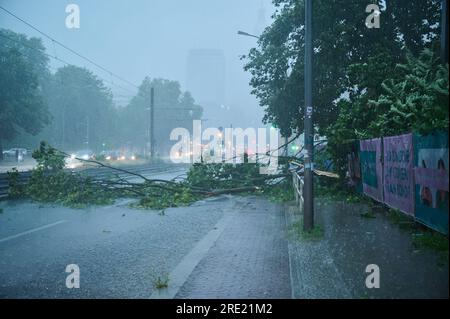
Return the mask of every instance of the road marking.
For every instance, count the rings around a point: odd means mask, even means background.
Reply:
[[[225,214],[217,223],[212,230],[201,239],[196,245],[181,261],[169,275],[169,284],[167,288],[155,290],[150,297],[150,299],[173,299],[176,295],[196,266],[205,256],[224,230],[227,225],[234,215],[234,213],[229,213],[225,212]]]
[[[0,243],[13,239],[26,235],[31,233],[45,229],[67,222],[66,220],[60,220],[60,221],[35,228],[24,232],[19,233],[15,235],[9,236],[2,239],[0,239]]]

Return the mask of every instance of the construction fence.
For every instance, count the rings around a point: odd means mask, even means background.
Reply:
[[[448,132],[435,132],[429,135],[409,134],[364,140],[359,141],[353,145],[353,150],[348,156],[348,169],[351,180],[358,191],[374,199],[413,217],[419,222],[435,230],[448,235],[449,205],[449,157]]]

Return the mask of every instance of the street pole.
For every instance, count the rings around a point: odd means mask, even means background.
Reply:
[[[86,121],[86,143],[88,149],[89,147],[89,116],[87,116]]]
[[[304,213],[303,228],[306,232],[312,230],[314,226],[314,213],[313,190],[313,165],[314,153],[313,138],[314,134],[313,127],[313,109],[312,86],[312,55],[313,51],[312,44],[312,0],[305,0],[305,60],[304,79],[305,99],[304,140],[306,152],[304,156],[304,186],[303,190],[304,206]]]
[[[154,132],[154,89],[152,86],[151,91],[151,98],[150,117],[150,148],[151,160],[155,159],[154,158],[155,150],[154,143],[155,145]]]
[[[62,125],[62,150],[65,151],[66,151],[65,146],[65,136],[66,126],[65,119],[66,111],[66,107],[64,104],[63,108]]]

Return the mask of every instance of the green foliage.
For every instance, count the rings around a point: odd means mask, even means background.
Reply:
[[[35,150],[31,156],[36,160],[37,164],[37,170],[42,171],[61,171],[65,166],[65,155],[46,143],[46,142],[42,141],[38,150]]]
[[[384,81],[371,84],[373,88],[351,93],[349,100],[342,100],[338,102],[339,114],[335,122],[326,129],[329,150],[339,176],[344,176],[347,168],[347,155],[350,151],[352,145],[356,140],[415,132],[425,134],[435,130],[447,129],[449,124],[448,97],[449,84],[448,79],[448,64],[444,66],[431,50],[424,49],[417,58],[408,52],[405,64],[398,64],[395,68],[396,72],[389,71],[388,63],[380,64],[377,59],[372,61],[374,67],[385,65],[387,70],[380,73],[385,75]],[[373,66],[366,65],[353,65],[354,71],[358,74],[366,74]],[[369,85],[366,80],[365,84]]]
[[[128,105],[121,110],[119,114],[120,122],[120,137],[124,143],[132,143],[135,145],[145,145],[148,141],[148,137],[145,132],[148,130],[149,109],[151,98],[151,89],[154,88],[154,114],[157,119],[162,119],[155,126],[154,134],[157,141],[157,148],[164,148],[168,147],[167,141],[173,127],[183,127],[188,128],[192,127],[192,120],[201,118],[203,110],[195,101],[190,93],[182,91],[179,82],[158,78],[145,77],[139,87],[138,93],[133,97]]]
[[[132,207],[140,208],[145,209],[153,209],[158,210],[170,207],[175,207],[186,206],[200,199],[200,196],[191,192],[190,189],[181,183],[168,188],[161,188],[150,186],[144,189],[145,196],[142,197],[137,204],[132,204]]]
[[[367,16],[365,9],[368,3],[366,0],[355,0],[350,6],[347,0],[315,1],[313,8],[314,23],[313,34],[314,43],[313,66],[313,91],[315,111],[315,122],[319,130],[324,130],[335,121],[340,109],[336,102],[342,93],[355,90],[366,92],[368,98],[376,98],[378,89],[382,81],[392,74],[392,67],[403,60],[402,48],[407,47],[415,54],[437,37],[434,25],[439,23],[439,0],[421,0],[412,6],[405,0],[394,1],[385,6],[385,1],[378,0],[371,2],[380,5],[382,25],[381,29],[368,29],[364,23]],[[258,47],[250,50],[249,54],[243,57],[247,62],[245,68],[251,75],[252,94],[256,95],[265,111],[264,121],[276,124],[287,137],[292,132],[303,132],[304,90],[298,88],[304,87],[304,0],[273,0],[276,7],[273,24],[266,28],[258,41]],[[359,63],[359,68],[353,66],[353,72],[351,66]]]
[[[37,51],[24,48],[20,43],[22,43],[39,51],[42,47],[41,41],[36,41],[0,28],[0,138],[0,159],[2,159],[2,140],[11,140],[16,137],[22,132],[26,132],[35,135],[39,133],[50,121],[50,115],[43,97],[39,73],[42,69],[40,63],[45,67],[47,62],[46,56],[35,53],[31,54],[30,51]]]
[[[291,178],[283,179],[283,180],[275,185],[271,185],[263,188],[262,193],[264,196],[268,197],[269,200],[273,202],[289,202],[295,200],[294,192]]]
[[[426,230],[421,233],[415,234],[413,238],[413,243],[416,248],[428,248],[437,251],[442,252],[446,252],[448,257],[449,246],[449,242],[447,237],[437,232],[430,230]]]
[[[431,128],[448,128],[448,111],[441,106],[448,104],[448,68],[443,67],[425,51],[419,58],[415,58],[424,48],[432,46],[439,36],[434,27],[440,20],[440,3],[436,0],[421,1],[412,6],[405,0],[394,1],[386,5],[384,1],[372,1],[381,8],[382,29],[368,29],[365,25],[367,1],[361,0],[354,1],[351,6],[344,0],[314,2],[313,10],[314,21],[313,36],[314,41],[313,68],[313,91],[315,111],[314,118],[316,129],[328,138],[328,153],[333,162],[334,171],[344,179],[347,168],[347,156],[355,140],[388,134],[396,134],[416,130],[422,132]],[[276,124],[284,135],[303,131],[304,109],[304,91],[298,88],[304,87],[304,0],[274,0],[276,11],[272,25],[265,29],[258,42],[258,47],[251,49],[248,55],[243,57],[247,62],[244,69],[251,73],[252,94],[256,95],[265,111],[264,121]],[[413,54],[407,56],[407,50]]]
[[[323,197],[331,200],[342,201],[349,203],[358,203],[366,201],[366,197],[360,194],[355,193],[354,189],[341,182],[341,180],[321,176],[315,178],[314,188],[314,192],[315,196],[319,197]]]
[[[292,224],[290,234],[295,238],[300,240],[311,241],[318,241],[324,238],[324,232],[323,228],[319,225],[314,225],[313,229],[309,231],[305,231],[303,228],[303,219],[300,219],[300,220]]]
[[[187,180],[190,186],[197,187],[201,187],[209,189],[225,189],[249,186],[261,186],[265,184],[259,172],[259,165],[255,163],[245,163],[239,164],[219,163],[207,164],[195,163],[190,169],[188,173]]]
[[[26,190],[31,199],[41,202],[47,202],[56,203],[71,207],[78,208],[84,207],[90,205],[101,205],[112,204],[115,197],[114,194],[93,183],[89,177],[85,177],[67,172],[60,171],[48,174],[41,170],[35,170],[32,174],[30,181],[27,186]]]
[[[7,172],[8,184],[9,184],[8,193],[8,197],[12,199],[19,199],[24,197],[25,195],[25,185],[22,185],[24,184],[20,182],[20,174],[16,167],[12,169],[13,170]]]
[[[329,151],[329,148],[325,146],[321,147],[320,148],[320,145],[315,147],[314,160],[314,164],[315,168],[321,170],[328,171],[332,170],[334,165],[331,164],[333,164],[331,160],[331,155]]]
[[[105,86],[104,82],[88,69],[71,65],[59,68],[51,78],[49,89],[46,96],[49,104],[49,108],[54,118],[53,124],[44,131],[44,136],[50,143],[59,147],[78,149],[82,149],[86,147],[85,141],[86,132],[89,131],[89,144],[91,148],[98,149],[102,149],[104,143],[107,145],[114,145],[116,137],[120,127],[117,121],[117,111],[114,105],[111,90]]]
[[[397,65],[396,72],[399,76],[387,79],[382,83],[383,93],[375,100],[370,100],[369,105],[379,110],[377,118],[369,126],[370,133],[386,136],[409,132],[415,132],[426,134],[438,129],[449,129],[449,112],[448,108],[449,98],[449,83],[448,79],[449,73],[448,64],[442,65],[439,58],[429,49],[424,49],[418,57],[414,57],[411,53],[407,53],[407,63]]]
[[[145,78],[140,86],[139,91],[127,105],[116,106],[111,91],[100,78],[87,69],[71,65],[59,67],[53,75],[49,70],[48,56],[40,38],[33,38],[5,29],[0,29],[0,161],[3,156],[2,145],[11,145],[33,148],[43,139],[64,150],[84,149],[87,141],[92,150],[97,151],[117,148],[126,145],[143,146],[149,140],[145,133],[148,128],[148,109],[150,102],[150,87],[155,89],[156,118],[163,113],[166,118],[155,126],[155,139],[166,141],[173,127],[191,127],[193,119],[200,119],[203,110],[195,101],[190,93],[181,91],[179,82],[175,81]],[[164,145],[157,143],[157,153],[167,151],[169,142]],[[88,134],[89,142],[85,139]]]
[[[0,36],[1,40],[0,45],[0,50],[14,50],[20,53],[21,56],[26,60],[28,64],[32,66],[39,83],[44,88],[48,83],[48,79],[50,75],[48,64],[50,59],[45,53],[45,48],[41,39],[34,37],[27,37],[25,34],[17,33],[11,30],[0,28]]]
[[[156,289],[161,289],[166,288],[168,287],[169,279],[168,275],[166,276],[157,276],[154,281],[153,284]]]
[[[17,198],[26,196],[34,200],[42,202],[52,202],[73,207],[82,207],[93,204],[102,205],[111,203],[116,199],[122,197],[133,197],[139,200],[130,206],[139,208],[160,210],[169,207],[185,206],[205,197],[224,192],[231,192],[236,189],[241,193],[245,192],[247,186],[250,192],[255,190],[254,186],[260,186],[256,190],[273,200],[280,201],[292,200],[293,193],[289,180],[284,180],[282,176],[272,180],[260,175],[258,165],[249,163],[233,165],[229,164],[194,164],[189,171],[187,179],[181,182],[153,180],[147,180],[143,183],[129,183],[125,180],[116,180],[112,179],[96,180],[78,173],[69,172],[64,170],[65,154],[52,147],[45,142],[41,142],[39,149],[32,153],[37,162],[37,168],[33,170],[31,177],[26,185],[20,185],[19,180],[19,173],[15,171],[10,172],[11,197]]]
[[[9,184],[9,198],[22,198],[27,197],[40,202],[50,202],[72,207],[82,207],[93,204],[100,205],[111,204],[117,195],[93,182],[91,178],[69,172],[63,170],[66,157],[57,150],[42,141],[39,149],[33,152],[33,157],[37,162],[37,168],[33,170],[29,181],[25,184],[20,183],[19,172],[15,170],[8,172]]]
[[[160,269],[151,268],[150,275],[152,281],[153,287],[156,289],[160,289],[167,288],[170,280],[168,272],[164,270],[166,266],[164,266]]]

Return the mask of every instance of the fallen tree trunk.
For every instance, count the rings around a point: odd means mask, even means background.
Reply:
[[[225,194],[242,193],[247,192],[251,192],[261,190],[261,187],[255,186],[251,186],[247,187],[233,188],[228,189],[218,190],[210,192],[208,192],[205,194],[209,197],[221,195]]]

